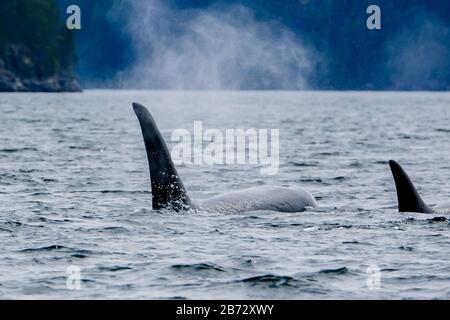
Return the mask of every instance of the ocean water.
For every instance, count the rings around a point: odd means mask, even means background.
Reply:
[[[449,201],[450,191],[450,94],[417,92],[162,92],[140,91],[87,91],[70,94],[0,94],[0,299],[101,299],[105,298],[132,299],[334,299],[389,299],[450,298],[450,215],[397,213],[395,188],[387,162],[394,158],[403,165],[429,204]],[[315,196],[320,207],[300,213],[253,212],[229,213],[152,211],[148,165],[139,125],[131,106],[133,100],[148,106],[171,147],[170,134],[176,128],[192,129],[194,120],[202,120],[204,128],[278,128],[280,132],[280,169],[276,176],[262,176],[258,165],[210,166],[204,164],[179,166],[178,170],[192,198],[201,199],[228,191],[259,185],[298,185],[308,190]],[[68,270],[79,267],[81,283],[79,290],[72,290]]]

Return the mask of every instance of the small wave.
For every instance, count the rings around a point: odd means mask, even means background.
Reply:
[[[438,132],[450,133],[450,129],[441,128],[437,128],[437,129],[434,130]]]
[[[322,179],[318,178],[303,178],[299,180],[302,182],[313,182],[322,183],[323,181]]]
[[[321,274],[345,274],[349,272],[350,271],[346,268],[348,267],[340,267],[342,268],[330,269],[323,269],[318,272]]]
[[[47,120],[41,119],[22,119],[19,121],[22,121],[26,123],[40,123],[45,121]]]
[[[50,245],[50,246],[35,248],[28,248],[20,250],[19,252],[44,252],[48,251],[59,250],[70,249],[70,248],[60,245]]]
[[[408,140],[414,139],[415,140],[428,140],[429,138],[424,136],[412,134],[399,134],[399,138],[401,139]]]
[[[102,266],[98,268],[101,271],[109,271],[113,272],[120,271],[128,270],[132,270],[133,268],[126,266],[113,266],[105,267],[107,266]]]
[[[38,170],[36,169],[24,169],[22,168],[18,170],[20,171],[18,172],[23,173],[32,173]]]
[[[318,163],[314,163],[298,162],[290,162],[287,164],[290,164],[297,167],[317,167]]]
[[[0,227],[0,232],[7,232],[12,233],[13,231],[12,230]]]
[[[341,155],[341,152],[336,151],[334,152],[325,152],[317,153],[314,155],[321,156],[337,156]]]
[[[297,281],[293,278],[289,276],[283,276],[271,274],[267,274],[263,275],[247,278],[239,281],[244,283],[259,284],[268,284],[272,287],[292,286],[294,282],[296,282]]]
[[[87,150],[91,149],[90,147],[78,146],[69,146],[69,149],[80,150]]]
[[[172,265],[171,268],[181,270],[204,271],[207,270],[222,272],[225,272],[225,270],[219,266],[213,264],[205,263],[199,263],[197,264],[180,264]]]
[[[17,221],[8,221],[4,223],[5,225],[14,227],[18,227],[22,226],[22,223]]]
[[[14,153],[24,151],[39,151],[35,148],[26,147],[22,148],[8,148],[0,149],[0,153]]]
[[[342,244],[359,244],[357,245],[361,244],[365,244],[367,243],[363,243],[358,241],[343,241]]]
[[[349,229],[353,227],[352,225],[343,224],[335,223],[329,223],[321,226],[320,229],[325,230],[343,229]]]
[[[379,271],[386,272],[395,272],[400,270],[402,269],[394,268],[384,268]]]
[[[188,298],[183,296],[175,296],[167,298],[167,300],[188,300]],[[161,298],[164,300],[166,300],[166,298]]]
[[[116,233],[114,232],[119,232],[119,233],[123,232],[127,232],[130,231],[126,228],[124,227],[113,226],[109,227],[106,227],[102,229],[105,231],[110,231]]]
[[[350,164],[349,166],[351,167],[358,168],[363,166],[364,165],[360,162],[356,161],[351,163]]]
[[[438,217],[434,217],[430,219],[428,219],[426,220],[430,223],[442,222],[446,222],[449,220],[445,217],[439,216]]]
[[[71,256],[75,258],[81,258],[79,259],[85,258],[95,253],[91,250],[81,249],[77,249],[79,250],[74,250],[74,251]]]
[[[31,193],[30,196],[50,196],[53,194],[49,192],[34,192],[36,193]]]
[[[116,234],[117,233],[128,233],[129,231],[127,228],[118,226],[107,226],[105,227],[97,227],[86,229],[90,232],[99,232],[103,233],[103,232]]]

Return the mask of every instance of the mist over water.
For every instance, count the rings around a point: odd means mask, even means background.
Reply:
[[[435,89],[450,90],[450,85],[446,79],[450,67],[450,28],[449,23],[445,21],[437,15],[422,7],[415,7],[405,12],[403,19],[405,23],[395,35],[386,42],[384,51],[387,58],[387,63],[385,68],[381,68],[380,71],[386,70],[389,77],[388,79],[393,89],[402,90],[406,89],[413,90],[428,90]]]
[[[367,7],[373,3],[368,0],[316,1],[224,0],[159,0],[143,1],[121,0],[101,1],[79,0],[59,0],[62,16],[68,4],[79,4],[82,10],[83,29],[76,33],[79,62],[77,69],[82,84],[89,88],[200,89],[297,89],[358,90],[362,89],[444,90],[450,87],[450,5],[444,1],[403,1],[379,0],[376,4],[381,8],[381,30],[367,30]]]
[[[214,6],[209,8],[195,9],[175,9],[158,0],[146,1],[131,1],[125,0],[117,3],[109,13],[112,20],[116,14],[122,17],[125,9],[128,13],[125,31],[129,33],[136,56],[134,62],[125,70],[118,75],[117,80],[120,87],[125,88],[194,89],[308,89],[307,80],[321,57],[313,50],[305,46],[299,38],[287,28],[275,21],[256,21],[252,11],[239,4]]]

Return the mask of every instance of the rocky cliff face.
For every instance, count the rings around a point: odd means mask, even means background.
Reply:
[[[0,91],[7,92],[23,91],[44,92],[81,91],[81,87],[71,71],[67,71],[61,72],[51,75],[41,73],[42,68],[39,67],[39,62],[31,52],[23,46],[10,44],[5,49],[3,53],[0,57]]]

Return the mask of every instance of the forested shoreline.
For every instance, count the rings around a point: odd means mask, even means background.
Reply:
[[[76,62],[75,45],[73,33],[65,27],[65,23],[61,19],[56,1],[52,0],[3,0],[0,9],[0,91],[41,91],[45,92],[76,91],[81,90],[73,71]]]

